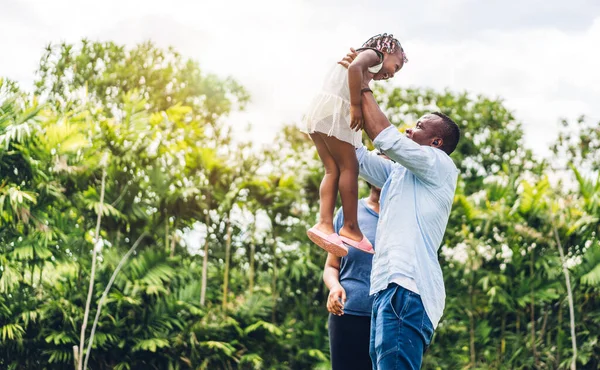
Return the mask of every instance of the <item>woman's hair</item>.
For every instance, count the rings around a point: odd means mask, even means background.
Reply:
[[[383,33],[374,36],[367,40],[362,46],[364,48],[371,48],[390,54],[394,53],[396,50],[400,50],[403,58],[404,63],[408,62],[406,55],[399,41],[390,34]]]

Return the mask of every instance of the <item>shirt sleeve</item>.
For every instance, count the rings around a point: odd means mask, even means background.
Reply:
[[[448,155],[439,149],[428,146],[420,145],[399,132],[396,127],[390,126],[378,134],[373,143],[375,147],[384,153],[390,158],[410,171],[419,179],[423,182],[430,185],[435,186],[441,185],[452,172],[456,171],[456,167]]]
[[[359,166],[359,175],[372,185],[381,188],[385,183],[394,168],[395,164],[391,161],[381,157],[374,151],[368,151],[364,145],[356,149],[356,153]]]

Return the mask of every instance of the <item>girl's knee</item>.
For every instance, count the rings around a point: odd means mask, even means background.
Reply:
[[[343,177],[348,177],[357,178],[358,180],[359,172],[358,168],[346,167],[340,167],[339,172],[340,170],[340,175]]]
[[[324,165],[324,169],[325,175],[336,177],[339,177],[340,175],[340,169],[334,164],[326,164],[328,165]]]
[[[359,166],[357,161],[344,160],[337,164],[341,172],[353,172],[357,174],[358,174],[359,170]]]

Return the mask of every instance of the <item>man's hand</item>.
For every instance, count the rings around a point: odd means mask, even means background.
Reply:
[[[372,94],[366,93],[361,98],[361,105],[363,116],[363,122],[367,122],[364,126],[365,131],[371,140],[374,140],[379,134],[382,131],[391,125],[388,119],[379,107]],[[340,61],[337,63],[348,69],[352,61],[359,55],[354,48],[350,48],[350,52]],[[372,77],[371,75],[370,78],[362,78],[362,88],[368,87],[368,83]]]
[[[340,61],[337,63],[339,64],[346,68],[350,67],[349,66],[352,62],[358,55],[358,54],[354,48],[350,48],[350,52]]]
[[[350,110],[350,114],[351,120],[350,125],[351,129],[355,131],[359,131],[363,129],[364,123],[364,118],[362,113],[362,109],[360,105],[351,105]]]
[[[358,54],[354,48],[350,48],[350,52],[341,60],[337,63],[348,69],[350,65],[358,55]],[[372,72],[371,74],[368,70],[363,72],[362,84],[361,88],[368,88],[369,86],[369,82],[373,79],[374,75]]]
[[[332,287],[329,293],[327,304],[327,310],[332,314],[340,316],[344,314],[343,310],[346,299],[346,293],[344,289],[340,284],[335,285],[337,286]]]

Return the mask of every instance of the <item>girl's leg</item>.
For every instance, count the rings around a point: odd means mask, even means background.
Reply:
[[[357,219],[358,195],[358,162],[356,156],[355,149],[353,145],[342,141],[337,138],[320,134],[336,164],[340,171],[339,180],[339,190],[343,207],[344,225],[338,234],[356,241],[362,241],[363,235],[359,227]]]
[[[334,233],[333,218],[335,209],[335,205],[337,197],[339,177],[339,170],[334,159],[331,154],[320,133],[316,132],[309,135],[317,148],[318,154],[325,168],[325,174],[322,180],[319,191],[320,199],[319,221],[315,226],[318,230],[323,232],[328,235]]]

